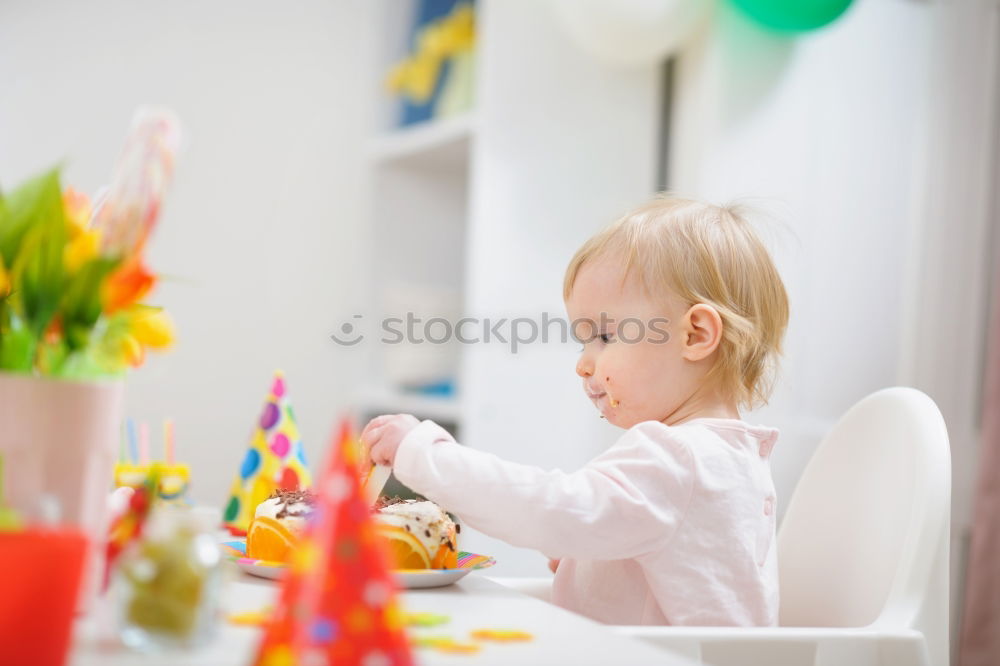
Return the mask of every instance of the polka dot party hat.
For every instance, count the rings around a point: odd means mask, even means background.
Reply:
[[[345,419],[330,453],[328,466],[317,488],[318,503],[306,533],[293,554],[276,609],[266,628],[255,666],[410,666],[413,662],[403,625],[405,619],[397,604],[395,588],[382,541],[368,505],[362,495],[358,471],[358,451],[349,420]]]
[[[258,504],[264,501],[277,489],[298,489],[311,487],[311,477],[308,470],[303,446],[288,395],[283,372],[276,371],[268,397],[253,431],[249,445],[233,483],[229,498],[224,511],[224,524],[231,533],[238,536],[245,536]]]

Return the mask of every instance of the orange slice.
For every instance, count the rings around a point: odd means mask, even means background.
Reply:
[[[452,569],[457,568],[457,552],[446,544],[441,544],[438,549],[433,559],[431,568],[438,569]]]
[[[413,535],[400,527],[385,525],[380,525],[379,531],[388,541],[392,565],[396,569],[431,569],[431,559],[424,545]]]
[[[283,562],[287,561],[298,540],[296,536],[286,527],[278,521],[265,516],[254,518],[247,535],[246,549],[248,557],[256,559]]]

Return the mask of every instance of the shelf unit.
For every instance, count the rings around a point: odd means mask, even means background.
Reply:
[[[370,308],[380,317],[408,310],[425,316],[489,318],[564,314],[561,296],[562,272],[573,252],[591,234],[626,209],[649,197],[655,189],[660,109],[658,66],[616,69],[594,61],[571,42],[551,11],[533,0],[476,0],[475,110],[464,114],[396,130],[391,105],[379,103],[365,164],[371,189],[369,277]],[[501,344],[370,346],[369,381],[357,392],[355,410],[360,420],[382,413],[409,413],[438,421],[466,445],[513,461],[574,470],[606,447],[613,437],[612,429],[596,417],[573,372],[578,346],[571,342],[532,345],[515,354]],[[375,79],[404,55],[415,1],[380,0],[371,4],[373,33],[380,36],[373,55]],[[496,556],[498,575],[540,575],[547,571],[545,557],[463,529],[463,549]],[[428,397],[404,390],[407,380],[436,367],[456,379],[453,398]],[[375,80],[371,94],[387,99]]]
[[[468,159],[469,146],[475,134],[475,116],[471,111],[460,115],[385,132],[373,139],[368,154],[370,164],[375,167],[380,164],[390,164],[438,170],[451,170],[462,168]]]
[[[455,322],[464,312],[465,260],[473,147],[478,123],[473,110],[404,127],[396,126],[400,101],[378,90],[378,124],[368,145],[367,162],[372,191],[371,220],[374,253],[370,301],[381,323],[387,317],[407,318],[410,314],[424,323],[436,317]],[[381,413],[409,413],[436,421],[457,436],[461,436],[462,406],[458,382],[462,350],[455,344],[410,343],[406,340],[393,345],[381,344],[372,351],[368,384],[359,390],[356,397],[357,413],[362,420]],[[418,3],[383,0],[374,7],[373,16],[385,39],[376,55],[380,75],[405,55]],[[452,395],[425,394],[413,388],[447,382],[453,387]],[[419,325],[413,329],[420,341],[442,331]]]

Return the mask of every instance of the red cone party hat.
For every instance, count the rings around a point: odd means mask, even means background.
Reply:
[[[264,639],[255,662],[256,666],[400,666],[413,664],[403,624],[403,615],[397,604],[395,586],[371,511],[362,496],[358,472],[358,449],[349,420],[345,419],[329,454],[327,468],[317,487],[318,503],[312,522],[302,541],[297,545],[284,581],[276,611],[266,628]]]

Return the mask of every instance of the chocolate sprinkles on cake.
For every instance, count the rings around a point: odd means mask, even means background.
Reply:
[[[291,516],[300,516],[308,514],[310,509],[316,506],[317,502],[317,495],[308,489],[298,490],[293,490],[277,489],[266,499],[278,499],[281,504],[281,507],[275,517],[279,519]],[[296,504],[302,504],[306,505],[307,509],[293,512],[289,510],[289,507]]]

